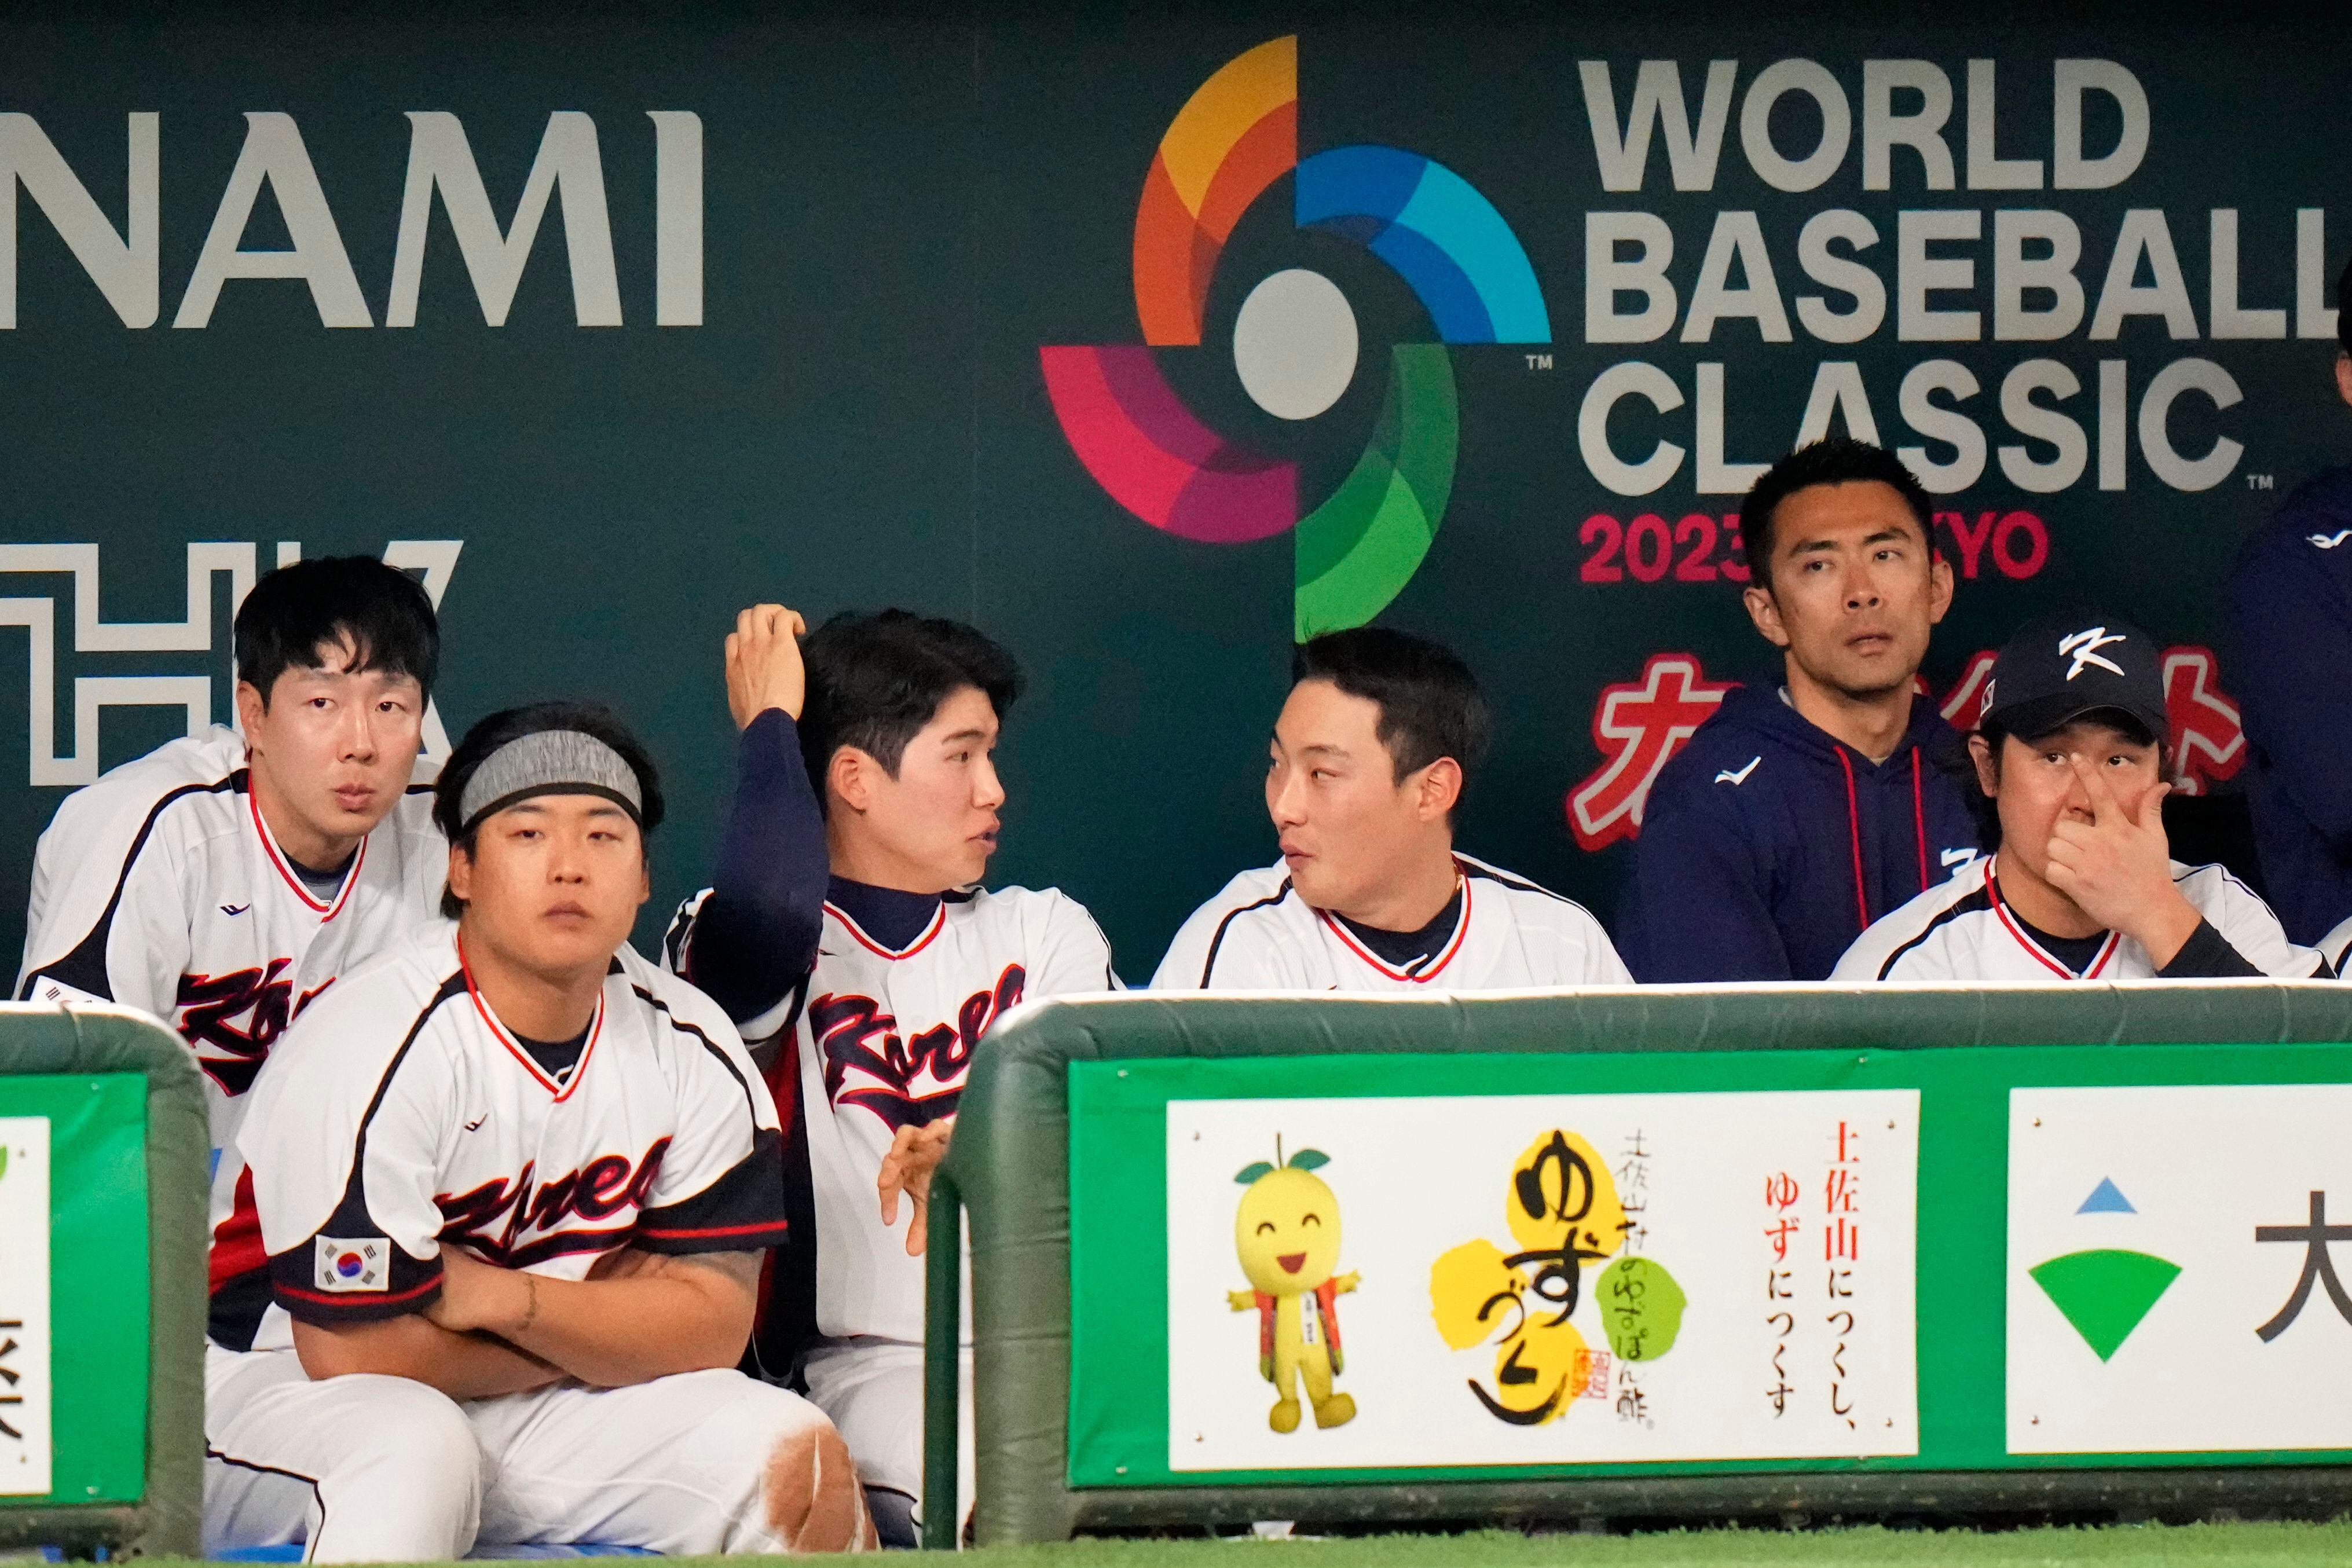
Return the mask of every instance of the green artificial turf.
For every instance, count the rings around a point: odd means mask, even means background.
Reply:
[[[2352,1562],[2352,1524],[2221,1523],[2169,1527],[2156,1524],[2000,1531],[1894,1531],[1877,1527],[1806,1531],[1720,1530],[1664,1531],[1631,1535],[1525,1534],[1499,1531],[1458,1536],[1398,1535],[1322,1541],[1083,1541],[1062,1546],[1001,1548],[964,1555],[969,1568],[1789,1568],[1820,1563],[1827,1568],[2059,1568],[2155,1564],[2251,1568]]]
[[[1627,1536],[1564,1533],[1529,1536],[1506,1531],[1451,1536],[1403,1534],[1330,1540],[1085,1540],[1066,1544],[989,1549],[963,1553],[953,1568],[2273,1568],[2352,1562],[2352,1523],[2233,1523],[2157,1524],[2005,1531],[1900,1531],[1874,1527],[1789,1531],[1728,1529],[1650,1532]],[[666,1568],[739,1568],[769,1559],[675,1558],[659,1560]],[[894,1554],[885,1562],[912,1568],[938,1560],[916,1554]]]

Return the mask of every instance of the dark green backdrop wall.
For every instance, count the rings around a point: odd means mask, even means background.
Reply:
[[[2014,512],[2004,553],[1947,535],[1965,578],[1928,672],[1939,688],[2029,613],[2096,595],[2179,645],[2217,646],[2219,589],[2236,543],[2293,483],[2352,447],[2328,379],[2334,328],[2312,305],[2352,247],[2352,140],[2341,134],[2343,19],[2275,27],[2228,14],[1819,10],[1762,20],[1750,5],[1321,13],[1271,6],[1119,18],[989,5],[899,14],[574,9],[124,14],[18,6],[0,19],[0,148],[25,185],[37,129],[123,243],[135,115],[159,116],[154,321],[129,325],[32,194],[13,184],[16,321],[0,345],[0,940],[10,940],[36,836],[60,797],[37,756],[113,765],[184,729],[185,707],[111,706],[78,723],[77,700],[187,694],[104,680],[208,675],[210,713],[226,718],[229,575],[209,575],[210,637],[93,635],[88,623],[184,623],[191,542],[249,542],[255,560],[461,540],[444,600],[450,733],[498,705],[562,694],[608,699],[650,733],[678,805],[658,853],[656,910],[698,883],[731,771],[718,642],[740,605],[778,597],[811,614],[893,603],[971,618],[1015,648],[1034,678],[1003,754],[1013,795],[1000,879],[1066,887],[1098,911],[1130,979],[1146,978],[1179,919],[1234,870],[1273,856],[1257,786],[1291,639],[1291,541],[1202,544],[1152,529],[1115,504],[1075,458],[1044,391],[1040,345],[1140,342],[1129,267],[1137,202],[1161,134],[1198,84],[1245,48],[1297,34],[1300,154],[1365,142],[1426,153],[1485,192],[1521,241],[1549,309],[1551,344],[1454,348],[1462,429],[1453,500],[1425,562],[1381,618],[1458,646],[1493,689],[1506,733],[1467,812],[1464,845],[1610,910],[1626,843],[1580,848],[1563,799],[1603,766],[1595,703],[1661,650],[1694,653],[1711,679],[1754,672],[1764,652],[1694,524],[1666,568],[1654,527],[1736,510],[1737,495],[1700,490],[1705,364],[1722,366],[1722,458],[1755,463],[1791,444],[1822,363],[1853,363],[1886,443],[1920,446],[1899,389],[1924,362],[1955,361],[1980,388],[1955,404],[1983,433],[1983,475],[1940,501],[1972,532]],[[1244,215],[1211,287],[1203,348],[1164,352],[1169,376],[1209,426],[1301,464],[1309,505],[1338,482],[1377,415],[1387,344],[1434,336],[1412,294],[1355,246],[1291,227],[1286,178]],[[550,203],[503,324],[488,325],[442,200],[433,202],[414,326],[387,326],[415,110],[457,115],[503,229],[556,112],[593,121],[622,321],[581,326],[566,236],[576,184]],[[200,327],[186,296],[253,127],[290,116],[371,324],[331,328],[299,279],[229,276]],[[1347,395],[1318,420],[1276,421],[1244,395],[1228,347],[1239,305],[1260,277],[1293,265],[1325,271],[1350,299],[1365,357]],[[1694,121],[1711,60],[1738,62],[1712,182],[1677,189],[1659,131],[1636,190],[1605,190],[1581,61],[1606,68],[1621,136],[1642,60],[1672,60]],[[1848,150],[1809,190],[1761,178],[1742,121],[1750,83],[1789,58],[1823,67],[1852,121]],[[1646,341],[1592,342],[1587,233],[1592,213],[1653,213],[1672,231],[1674,319]],[[1996,317],[1996,211],[2060,212],[2081,238],[2082,316],[2052,342],[2001,335]],[[698,115],[703,139],[699,325],[657,323],[656,110]],[[1929,188],[1932,157],[1895,146],[1884,188],[1865,188],[1872,60],[1927,60],[1949,89],[1950,189]],[[1885,319],[1858,343],[1817,338],[1797,301],[1854,302],[1809,278],[1800,233],[1832,209],[1867,219]],[[1601,410],[1611,450],[1633,462],[1664,438],[1689,450],[1663,488],[1627,497],[1594,475],[1579,428],[1595,377],[1629,361],[1663,370],[1685,401]],[[2146,94],[2144,119],[2111,91],[2084,93],[2081,142],[2094,159],[2146,128],[2146,152],[2121,184],[2057,190],[2057,61],[2116,61]],[[2026,489],[1999,455],[2064,468],[2065,446],[2012,430],[2000,388],[2030,359],[2067,366],[2082,390],[2035,395],[2073,420],[2088,462],[2063,489]],[[2139,416],[2147,390],[2180,360],[2217,365],[2242,397],[2181,394],[2159,434],[2184,459],[2242,444],[2217,483],[2184,489],[2151,467]],[[1770,292],[1792,330],[1775,342],[1757,298],[1697,338],[1689,310],[1727,214],[1753,214],[1771,279],[1746,253],[1716,281]],[[2040,161],[2039,189],[1989,188],[1971,168],[1969,60],[1997,64],[1996,156]],[[1974,268],[1915,307],[1979,313],[1968,335],[1906,331],[1902,299],[1935,259]],[[1762,129],[1785,158],[1814,147],[1836,112],[1798,90],[1773,104]],[[2213,298],[2215,208],[2236,215],[2238,306],[2281,314],[2233,321]],[[2108,267],[2132,211],[2158,211],[2168,247],[2110,288]],[[286,249],[297,225],[282,179],[261,191],[241,247]],[[1979,236],[1903,252],[1904,211],[1976,213]],[[20,546],[97,545],[95,616],[64,552]],[[27,743],[35,672],[47,678],[50,731]],[[2101,411],[2103,362],[2122,364],[2124,419]],[[1601,513],[1642,537],[1612,562]],[[2138,310],[2096,336],[2106,295]],[[2102,488],[2102,452],[2120,452],[2122,489]]]

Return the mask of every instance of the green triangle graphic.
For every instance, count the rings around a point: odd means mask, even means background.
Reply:
[[[2181,1271],[2178,1265],[2147,1254],[2119,1249],[2095,1249],[2068,1254],[2048,1260],[2028,1272],[2103,1363],[2110,1359]]]

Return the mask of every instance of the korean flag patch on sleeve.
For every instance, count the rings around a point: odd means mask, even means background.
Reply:
[[[383,1292],[388,1288],[388,1242],[382,1237],[338,1238],[321,1235],[315,1238],[316,1289],[325,1292]]]

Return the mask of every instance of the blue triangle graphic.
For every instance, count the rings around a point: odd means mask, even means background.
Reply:
[[[2111,1179],[2103,1178],[2099,1184],[2077,1209],[2076,1214],[2106,1213],[2136,1214],[2137,1210],[2114,1184]]]

